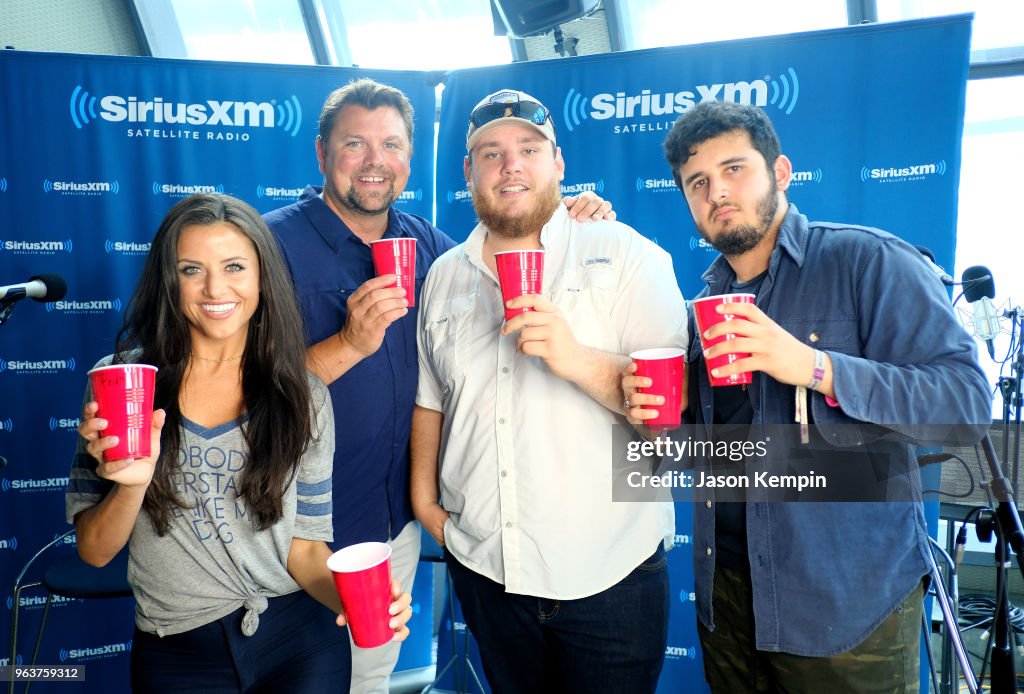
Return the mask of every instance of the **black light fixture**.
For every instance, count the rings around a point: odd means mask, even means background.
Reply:
[[[513,38],[522,38],[546,33],[566,22],[583,17],[595,11],[600,6],[600,0],[490,0],[496,35],[507,35]]]

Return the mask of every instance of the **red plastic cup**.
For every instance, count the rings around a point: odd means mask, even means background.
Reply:
[[[494,254],[497,272],[503,300],[503,304],[512,299],[520,296],[538,294],[542,293],[542,282],[544,267],[544,250],[518,250],[498,252]],[[527,308],[511,309],[504,307],[506,321],[533,309]]]
[[[406,298],[410,307],[415,305],[416,238],[396,238],[382,239],[370,242],[371,252],[375,270],[377,276],[392,274],[397,275],[397,281],[390,287],[399,287],[406,290]]]
[[[337,551],[327,560],[327,566],[331,570],[355,645],[364,648],[378,647],[392,640],[395,632],[389,625],[391,617],[388,610],[392,601],[391,586],[390,545],[378,542],[366,542],[349,546]]]
[[[104,451],[104,460],[109,461],[148,457],[151,452],[151,428],[157,367],[144,364],[116,364],[93,369],[88,372],[94,400],[98,403],[97,417],[107,419],[108,425],[103,432],[105,436],[116,436],[120,439],[116,446]]]
[[[636,392],[663,396],[666,402],[660,406],[645,406],[645,409],[657,409],[659,416],[644,421],[648,428],[656,431],[677,429],[681,422],[681,411],[684,368],[684,350],[677,348],[657,348],[637,351],[629,355],[637,366],[636,375],[652,379],[652,386],[643,389],[638,388]]]
[[[740,318],[731,314],[720,314],[715,310],[718,305],[728,303],[754,303],[755,294],[726,294],[707,297],[693,301],[694,313],[699,334],[702,336],[707,329],[721,322]],[[710,359],[705,359],[711,386],[728,386],[748,384],[752,383],[752,372],[742,372],[729,376],[715,377],[710,374],[712,370],[732,363],[740,359],[750,357],[749,353],[729,352]],[[724,340],[731,340],[735,338],[734,334],[728,333],[715,339],[707,340],[701,337],[702,346],[705,350]]]

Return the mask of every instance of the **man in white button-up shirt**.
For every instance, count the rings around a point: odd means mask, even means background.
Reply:
[[[653,692],[664,655],[669,601],[663,542],[674,533],[672,505],[666,502],[612,503],[613,462],[626,455],[621,441],[613,446],[613,428],[626,427],[618,375],[633,349],[686,346],[686,313],[668,254],[630,228],[616,222],[597,222],[583,229],[558,205],[564,166],[548,110],[527,94],[507,90],[488,96],[474,109],[467,138],[466,176],[480,222],[466,242],[437,259],[423,286],[418,328],[420,375],[411,444],[413,508],[420,522],[447,550],[448,563],[467,623],[479,642],[486,675],[495,692]],[[506,321],[493,257],[497,251],[544,249],[543,294],[512,299],[508,307],[533,309]]]

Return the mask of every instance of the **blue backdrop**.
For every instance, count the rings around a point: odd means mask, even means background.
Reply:
[[[0,81],[4,101],[0,120],[0,285],[21,282],[40,272],[56,272],[68,279],[67,299],[57,303],[21,302],[0,332],[0,452],[10,463],[0,471],[0,579],[8,616],[12,604],[9,589],[20,566],[44,543],[65,529],[63,493],[75,443],[86,371],[101,357],[113,351],[114,338],[158,222],[175,202],[195,192],[214,191],[240,196],[262,212],[293,202],[307,183],[321,183],[314,146],[320,108],[327,94],[357,76],[369,76],[404,90],[416,108],[416,154],[407,188],[398,204],[406,211],[432,217],[435,90],[424,73],[102,57],[0,51]],[[90,605],[61,602],[50,614],[39,663],[87,663],[88,689],[99,692],[124,690],[132,632],[131,599]],[[28,663],[43,600],[37,591],[23,600],[19,655]],[[430,661],[430,616],[425,614],[418,652],[421,666]],[[0,659],[9,657],[7,619],[0,635]],[[422,582],[429,608],[430,581]]]
[[[18,569],[39,547],[64,529],[63,494],[75,439],[85,372],[109,351],[152,235],[169,206],[190,193],[211,190],[237,195],[264,211],[293,202],[305,184],[320,182],[313,143],[319,109],[327,93],[355,76],[371,76],[402,89],[416,106],[416,148],[402,208],[431,218],[434,195],[434,90],[427,73],[194,62],[1,51],[0,64],[0,284],[18,283],[39,272],[57,272],[68,278],[68,297],[57,304],[21,303],[0,334],[0,453],[11,462],[0,471],[0,581],[10,613],[9,588]],[[692,297],[714,252],[700,240],[663,158],[661,144],[677,113],[703,99],[738,100],[765,106],[796,169],[790,199],[812,218],[876,225],[933,249],[940,264],[952,267],[970,18],[956,17],[703,45],[450,72],[442,102],[436,193],[438,225],[457,240],[465,239],[475,222],[461,170],[468,111],[483,95],[504,87],[522,89],[541,99],[552,111],[566,162],[565,193],[592,189],[613,200],[620,217],[672,253],[683,294]],[[131,635],[130,599],[94,605],[61,603],[52,611],[39,662],[88,663],[87,692],[123,690]],[[669,553],[674,597],[662,691],[699,691],[703,679],[694,625],[690,507],[678,505],[677,549]],[[23,602],[24,622],[18,657],[28,660],[41,605],[32,595]],[[0,631],[0,663],[5,664],[10,641],[5,628]],[[447,662],[446,639],[440,639],[438,660]],[[417,591],[416,601],[429,604],[429,595]],[[429,633],[429,619],[416,631]]]

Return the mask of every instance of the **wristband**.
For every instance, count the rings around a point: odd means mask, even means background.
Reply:
[[[816,349],[814,351],[814,366],[811,378],[805,387],[810,390],[816,390],[820,387],[825,376],[825,353]]]

